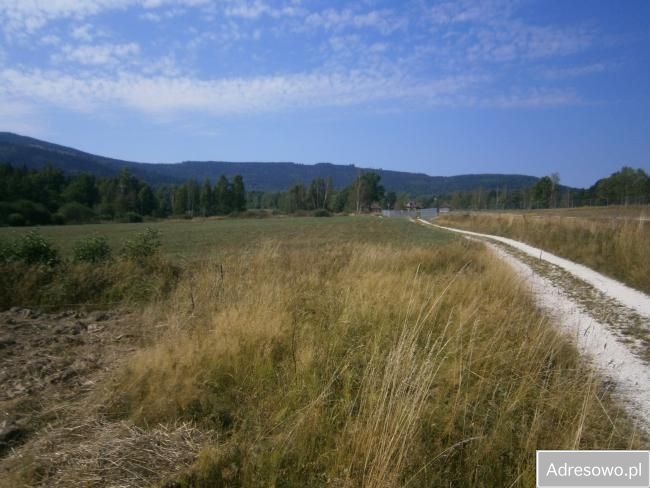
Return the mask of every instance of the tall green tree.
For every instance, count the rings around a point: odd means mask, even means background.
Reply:
[[[173,214],[178,216],[185,215],[187,211],[187,201],[188,201],[186,185],[183,184],[176,187],[173,192],[172,206]]]
[[[96,179],[94,175],[84,173],[76,176],[71,179],[63,191],[62,196],[66,202],[77,202],[91,208],[97,204],[99,200],[99,189],[97,188]]]
[[[246,211],[246,196],[244,183],[242,175],[235,175],[233,179],[232,190],[232,209],[235,211]]]
[[[306,210],[308,205],[307,200],[307,192],[303,184],[298,184],[291,186],[287,193],[285,204],[285,211],[288,213],[294,213],[300,210]]]
[[[140,182],[132,174],[128,167],[123,167],[119,174],[117,181],[117,194],[115,198],[114,208],[117,216],[122,216],[129,212],[137,212],[137,197],[140,187]]]
[[[647,192],[649,178],[646,172],[641,169],[636,169],[629,167],[623,167],[621,170],[614,173],[608,177],[601,180],[595,185],[595,192],[597,197],[609,203],[615,203],[628,204],[632,201],[645,199],[646,197],[650,197]]]
[[[189,179],[186,184],[186,214],[193,216],[197,215],[199,213],[200,203],[200,187],[195,179]]]
[[[61,194],[66,184],[66,179],[62,170],[50,165],[48,165],[41,170],[31,174],[32,183],[31,188],[32,193],[29,197],[26,193],[21,198],[29,198],[34,201],[41,203],[47,207],[49,211],[55,211],[62,202]]]
[[[397,197],[396,193],[391,191],[391,192],[386,193],[384,200],[384,207],[388,209],[394,209],[396,201],[397,201]]]
[[[232,197],[231,186],[226,176],[225,175],[221,175],[218,180],[214,191],[214,195],[216,211],[217,215],[224,215],[230,213],[232,210]]]
[[[212,189],[209,179],[206,177],[201,188],[200,193],[199,199],[200,211],[203,216],[213,215],[212,214],[214,210],[214,201]]]
[[[307,203],[311,209],[324,209],[328,208],[329,193],[331,188],[330,182],[322,178],[316,178],[311,181],[307,195]]]
[[[384,187],[380,184],[381,176],[374,172],[360,172],[355,182],[353,183],[350,194],[355,198],[355,209],[358,213],[364,210],[370,210],[371,205],[375,202],[380,202],[383,200],[385,191]]]
[[[157,205],[155,215],[160,218],[164,218],[167,217],[173,213],[172,204],[172,195],[173,189],[165,186],[162,186],[155,189],[155,194]]]
[[[157,207],[157,204],[155,196],[150,186],[145,184],[141,188],[138,193],[138,212],[142,215],[153,215]]]
[[[548,175],[539,179],[536,184],[532,188],[532,194],[533,206],[537,208],[548,208],[552,198],[553,190],[554,185],[552,180]]]

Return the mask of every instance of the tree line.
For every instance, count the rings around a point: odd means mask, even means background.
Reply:
[[[371,211],[374,206],[387,208],[394,204],[396,196],[394,192],[386,192],[381,182],[381,176],[374,172],[359,172],[354,181],[346,187],[336,190],[333,185],[331,178],[315,178],[307,185],[300,183],[292,185],[286,192],[249,192],[248,197],[248,209],[271,209],[290,214],[324,211],[337,213],[348,212],[362,213]]]
[[[212,187],[208,178],[200,186],[194,179],[182,184],[153,187],[133,175],[128,168],[123,168],[117,176],[98,178],[90,174],[68,176],[61,170],[53,166],[47,166],[39,170],[30,170],[0,163],[0,225],[37,225],[93,222],[99,220],[113,220],[139,223],[144,217],[163,218],[174,216],[185,217],[223,215],[246,210],[246,193],[243,178],[238,174],[230,182],[223,174]]]
[[[455,209],[536,209],[566,207],[611,205],[650,204],[650,176],[642,169],[624,167],[609,176],[598,181],[590,187],[585,189],[571,189],[560,184],[560,175],[556,173],[541,178],[531,187],[520,189],[510,190],[506,187],[491,190],[477,189],[466,192],[457,192],[441,197],[444,205],[448,205]]]
[[[455,209],[526,209],[616,204],[650,203],[650,178],[644,170],[626,167],[597,182],[590,188],[577,190],[562,186],[557,173],[541,178],[532,187],[512,190],[505,188],[487,190],[481,189],[436,196],[432,195],[413,197],[407,193],[386,191],[378,174],[371,171],[360,172],[351,184],[338,190],[334,188],[331,178],[315,178],[308,184],[295,184],[285,192],[246,191],[242,175],[235,175],[231,181],[222,174],[213,185],[207,177],[200,185],[194,178],[182,184],[153,187],[133,175],[128,168],[123,168],[116,177],[96,177],[90,174],[68,176],[61,170],[52,166],[31,170],[0,163],[0,225],[35,225],[91,222],[101,220],[137,222],[147,218],[187,217],[225,215],[250,209],[263,209],[292,214],[362,213],[382,209],[404,209],[412,200],[422,207],[449,206]]]

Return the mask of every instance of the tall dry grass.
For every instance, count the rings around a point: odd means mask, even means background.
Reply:
[[[267,243],[252,252],[197,264],[171,296],[146,310],[147,326],[166,326],[159,342],[136,354],[100,398],[111,415],[130,418],[143,426],[187,420],[214,431],[214,441],[204,447],[195,464],[175,481],[181,486],[441,486],[531,486],[534,482],[535,448],[630,448],[642,445],[629,418],[625,418],[597,377],[581,362],[573,348],[538,311],[508,270],[478,244],[457,241],[443,246],[402,248],[380,245],[344,245],[326,250],[286,250],[282,243]]]
[[[440,224],[480,232],[514,238],[585,265],[650,294],[650,221],[626,219],[610,219],[598,220],[556,216],[545,216],[518,214],[451,214],[439,217],[436,222]]]

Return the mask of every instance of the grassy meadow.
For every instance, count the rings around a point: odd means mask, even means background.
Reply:
[[[502,212],[509,213],[517,213],[529,215],[545,216],[572,217],[583,219],[595,220],[614,219],[626,219],[631,220],[650,219],[650,205],[610,205],[608,206],[592,206],[565,208],[557,208],[526,210],[507,210]]]
[[[436,223],[457,228],[507,237],[522,241],[550,252],[585,265],[650,294],[650,221],[640,220],[647,213],[647,207],[636,207],[627,210],[634,213],[625,213],[625,207],[604,208],[600,215],[596,209],[590,207],[585,209],[556,210],[547,212],[515,213],[506,212],[496,213],[479,212],[471,213],[451,213],[437,218]]]
[[[534,305],[508,268],[478,244],[399,219],[345,217],[329,219],[228,220],[163,224],[164,261],[188,255],[173,285],[141,302],[141,327],[157,331],[147,346],[137,351],[90,396],[85,410],[89,418],[131,423],[146,433],[158,426],[191,425],[209,434],[192,464],[168,476],[165,486],[196,487],[229,486],[338,486],[342,487],[445,486],[534,486],[536,449],[644,448],[648,446],[602,382]],[[28,452],[8,473],[11,485],[81,486],[76,464],[61,465]],[[62,247],[85,229],[44,229]],[[132,227],[119,225],[98,227],[117,243]],[[161,265],[157,260],[146,273],[153,277]],[[154,465],[136,473],[146,480]],[[101,483],[121,484],[116,478]]]
[[[445,233],[433,234],[399,219],[387,219],[365,216],[342,216],[325,218],[309,217],[278,217],[259,219],[216,218],[183,220],[169,220],[147,223],[119,223],[11,228],[0,226],[0,240],[14,238],[36,230],[54,244],[68,258],[76,242],[90,235],[106,237],[112,247],[117,250],[129,239],[147,227],[159,230],[162,236],[162,253],[172,259],[193,259],[216,254],[239,252],[244,248],[254,246],[267,239],[273,239],[291,247],[314,246],[327,247],[349,242],[368,243],[379,241],[399,245],[423,244],[449,240],[450,236]]]

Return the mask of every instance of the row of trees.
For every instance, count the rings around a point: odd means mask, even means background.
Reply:
[[[237,175],[230,181],[223,174],[213,186],[207,178],[200,185],[195,179],[179,185],[152,187],[131,174],[126,167],[115,177],[97,178],[89,173],[68,177],[59,169],[49,166],[37,171],[0,164],[0,225],[33,225],[55,223],[78,223],[99,220],[141,221],[143,217],[196,216],[224,215],[250,209],[270,209],[288,213],[317,211],[366,213],[376,207],[387,209],[403,209],[413,198],[407,193],[386,192],[377,173],[360,171],[353,183],[337,191],[333,186],[331,178],[315,178],[309,185],[295,184],[285,192],[246,192],[242,176]],[[560,185],[560,176],[556,173],[542,178],[532,187],[511,191],[505,188],[487,191],[480,188],[470,192],[457,192],[443,197],[421,196],[414,199],[421,207],[448,206],[458,209],[540,208],[614,204],[650,203],[650,178],[644,170],[625,167],[607,178],[601,179],[589,189],[574,190]]]
[[[225,215],[246,210],[246,193],[243,178],[239,175],[234,176],[232,183],[222,174],[213,187],[207,177],[201,186],[194,180],[190,180],[184,184],[173,187],[163,187],[158,189],[157,194],[159,203],[165,210],[161,216],[171,215],[202,216]]]
[[[385,208],[392,208],[397,198],[394,192],[386,193],[384,187],[380,184],[381,178],[376,172],[360,172],[352,184],[337,191],[334,188],[331,178],[314,178],[308,186],[301,183],[291,186],[287,192],[251,192],[248,196],[248,208],[272,209],[290,213],[296,213],[309,211],[324,210],[332,212],[363,212],[370,211],[374,203]]]
[[[124,168],[116,177],[97,178],[89,174],[81,174],[71,177],[66,176],[62,170],[49,166],[37,171],[13,167],[7,164],[0,164],[0,225],[32,225],[72,223],[80,223],[99,220],[141,221],[143,217],[196,216],[223,215],[246,209],[246,195],[243,178],[237,174],[231,182],[222,175],[213,187],[207,179],[200,185],[193,179],[181,185],[152,187],[131,174],[128,168]]]
[[[576,190],[560,185],[560,177],[557,173],[540,178],[532,187],[515,190],[504,188],[487,191],[479,188],[470,192],[457,192],[442,198],[443,202],[457,209],[524,209],[570,207],[590,205],[633,204],[650,204],[650,176],[643,170],[624,166],[620,171],[600,180],[589,188]]]

